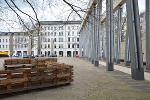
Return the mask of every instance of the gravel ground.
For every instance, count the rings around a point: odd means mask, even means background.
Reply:
[[[127,74],[119,71],[106,71],[106,66],[100,65],[98,66],[100,67],[95,67],[89,62],[78,58],[60,57],[59,59],[58,57],[58,62],[69,64],[74,66],[74,81],[69,85],[53,87],[41,89],[34,90],[27,92],[13,93],[5,95],[0,95],[1,100],[150,100],[150,86],[148,81],[136,81],[131,79],[130,75]],[[2,65],[3,65],[4,58],[0,58],[0,69],[3,69]],[[144,85],[140,86],[142,85],[140,84],[146,84]],[[143,89],[144,87],[145,85],[145,89]]]

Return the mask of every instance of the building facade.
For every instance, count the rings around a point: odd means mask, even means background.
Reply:
[[[43,54],[47,57],[51,55],[51,42],[52,38],[54,40],[53,47],[53,53],[59,56],[68,57],[66,56],[73,57],[75,54],[75,50],[77,55],[79,51],[79,37],[78,30],[81,23],[81,21],[40,21],[41,27],[40,27],[41,45],[41,54]],[[23,56],[27,56],[28,54],[28,48],[29,38],[32,38],[32,54],[33,56],[37,55],[38,39],[36,32],[37,33],[36,31],[32,33],[33,34],[26,32],[0,32],[0,54],[8,54],[10,53],[9,48],[9,41],[10,35],[13,35],[13,45],[14,43],[13,50],[14,51],[13,55]]]
[[[79,27],[81,23],[81,21],[40,21],[41,29],[40,28],[41,40],[41,54],[45,54],[43,55],[47,56],[51,55],[51,41],[53,38],[54,42],[54,54],[56,54],[58,56],[62,56],[66,57],[68,56],[73,57],[75,54],[75,50],[77,55],[79,51],[79,35],[78,33]]]

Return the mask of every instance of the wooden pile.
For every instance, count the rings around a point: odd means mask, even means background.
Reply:
[[[53,86],[61,85],[66,84],[70,84],[73,80],[73,66],[69,65],[61,64],[62,63],[57,63],[53,62],[54,66],[55,67],[49,66],[51,64],[47,64],[47,67],[39,68],[28,69],[24,69],[8,70],[0,71],[0,94],[10,93],[13,92],[24,91],[34,89],[46,87]]]
[[[48,58],[36,59],[32,59],[27,58],[23,59],[6,59],[4,62],[4,69],[6,70],[10,70],[22,68],[33,68],[38,67],[39,68],[46,67],[46,63],[49,62],[57,62],[57,58]]]

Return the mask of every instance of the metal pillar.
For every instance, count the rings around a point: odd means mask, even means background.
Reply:
[[[98,47],[99,45],[98,49],[99,48],[98,52],[99,56],[99,60],[101,60],[101,24],[102,10],[102,0],[98,0],[97,7],[97,15],[98,21],[97,20],[98,29]]]
[[[98,24],[97,26],[98,22],[97,24],[97,18],[96,14],[97,14],[96,10],[96,6],[94,5],[93,9],[94,13],[94,33],[93,31],[94,35],[94,39],[93,37],[94,41],[94,66],[99,66],[99,50],[98,50],[99,48],[98,41],[99,43],[98,39],[99,41],[98,37],[99,39],[98,34]]]
[[[113,18],[113,0],[107,0],[106,5],[106,25],[107,23],[106,27],[107,25],[106,32],[106,42],[107,46],[106,51],[107,54],[106,57],[107,55],[106,60],[106,70],[109,71],[113,71],[114,70],[113,65],[113,33],[112,35],[113,31],[112,30],[113,26],[112,28],[113,24],[112,22]]]
[[[126,38],[125,51],[125,55],[124,62],[124,66],[130,66],[130,58],[129,45],[129,36],[127,32],[126,34]],[[128,29],[127,28],[127,30],[128,30]]]
[[[94,10],[93,12],[92,10],[91,21],[91,33],[92,43],[92,47],[91,51],[92,49],[91,56],[91,61],[93,65],[94,63],[94,19],[93,14],[94,16]],[[91,9],[93,10],[93,8]]]
[[[148,0],[146,0],[146,70],[150,70],[150,1]]]
[[[121,49],[121,41],[122,27],[122,8],[120,8],[122,7],[118,8],[118,19],[117,32],[117,44],[116,57],[116,64],[119,64],[120,63]]]
[[[143,60],[142,50],[141,35],[140,29],[139,14],[138,4],[138,0],[126,0],[127,16],[127,27],[128,31],[127,34],[129,35],[130,47],[131,63],[131,70],[132,78],[136,80],[144,80],[144,75]]]
[[[116,55],[115,51],[116,53],[115,46],[115,18],[113,14],[113,54],[114,52],[113,58],[113,62],[116,62],[116,56],[115,53]]]
[[[106,60],[106,56],[105,53],[106,55],[105,50],[105,36],[104,29],[104,25],[102,23],[101,27],[102,33],[102,42],[103,48],[102,46],[103,50],[103,60],[105,61]]]

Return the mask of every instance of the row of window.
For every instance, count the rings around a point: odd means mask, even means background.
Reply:
[[[23,42],[23,38],[18,38],[17,40],[17,38],[13,40],[16,42]],[[0,39],[0,42],[9,42],[9,39]],[[28,39],[24,39],[24,42],[28,41],[26,40]]]
[[[45,32],[45,34],[41,32],[42,35],[49,36],[57,36],[57,32]],[[67,36],[74,36],[75,34],[75,32],[72,32],[72,35],[70,31],[69,33],[68,31]],[[64,36],[63,32],[59,32],[58,36]],[[78,35],[78,32],[77,33]]]
[[[50,39],[51,38],[44,38],[42,39],[41,37],[41,42],[51,42]],[[63,38],[59,38],[59,42],[64,42],[64,39]],[[75,42],[76,38],[72,38],[72,42]],[[68,38],[68,42],[71,42],[71,38]],[[58,39],[54,38],[54,42],[57,42],[57,40]],[[78,37],[76,42],[79,42],[79,38]]]
[[[8,42],[8,39],[0,39],[0,42]]]
[[[52,27],[48,26],[41,26],[41,30],[64,30],[63,26],[57,26],[59,27],[53,26],[55,27],[51,26]],[[79,26],[72,26],[72,30],[78,30],[79,28]],[[68,30],[71,30],[71,26],[68,26]]]
[[[0,48],[8,48],[8,46],[6,45],[0,45]]]
[[[64,48],[63,45],[64,44],[59,44],[58,47],[56,46],[58,45],[54,44],[54,48],[60,48]],[[41,45],[41,48],[50,48],[50,44],[47,45],[46,43],[45,45]],[[71,48],[71,44],[68,44],[68,48]],[[72,44],[72,48],[75,48],[75,46],[76,45]],[[76,47],[79,48],[79,44],[78,43]]]

